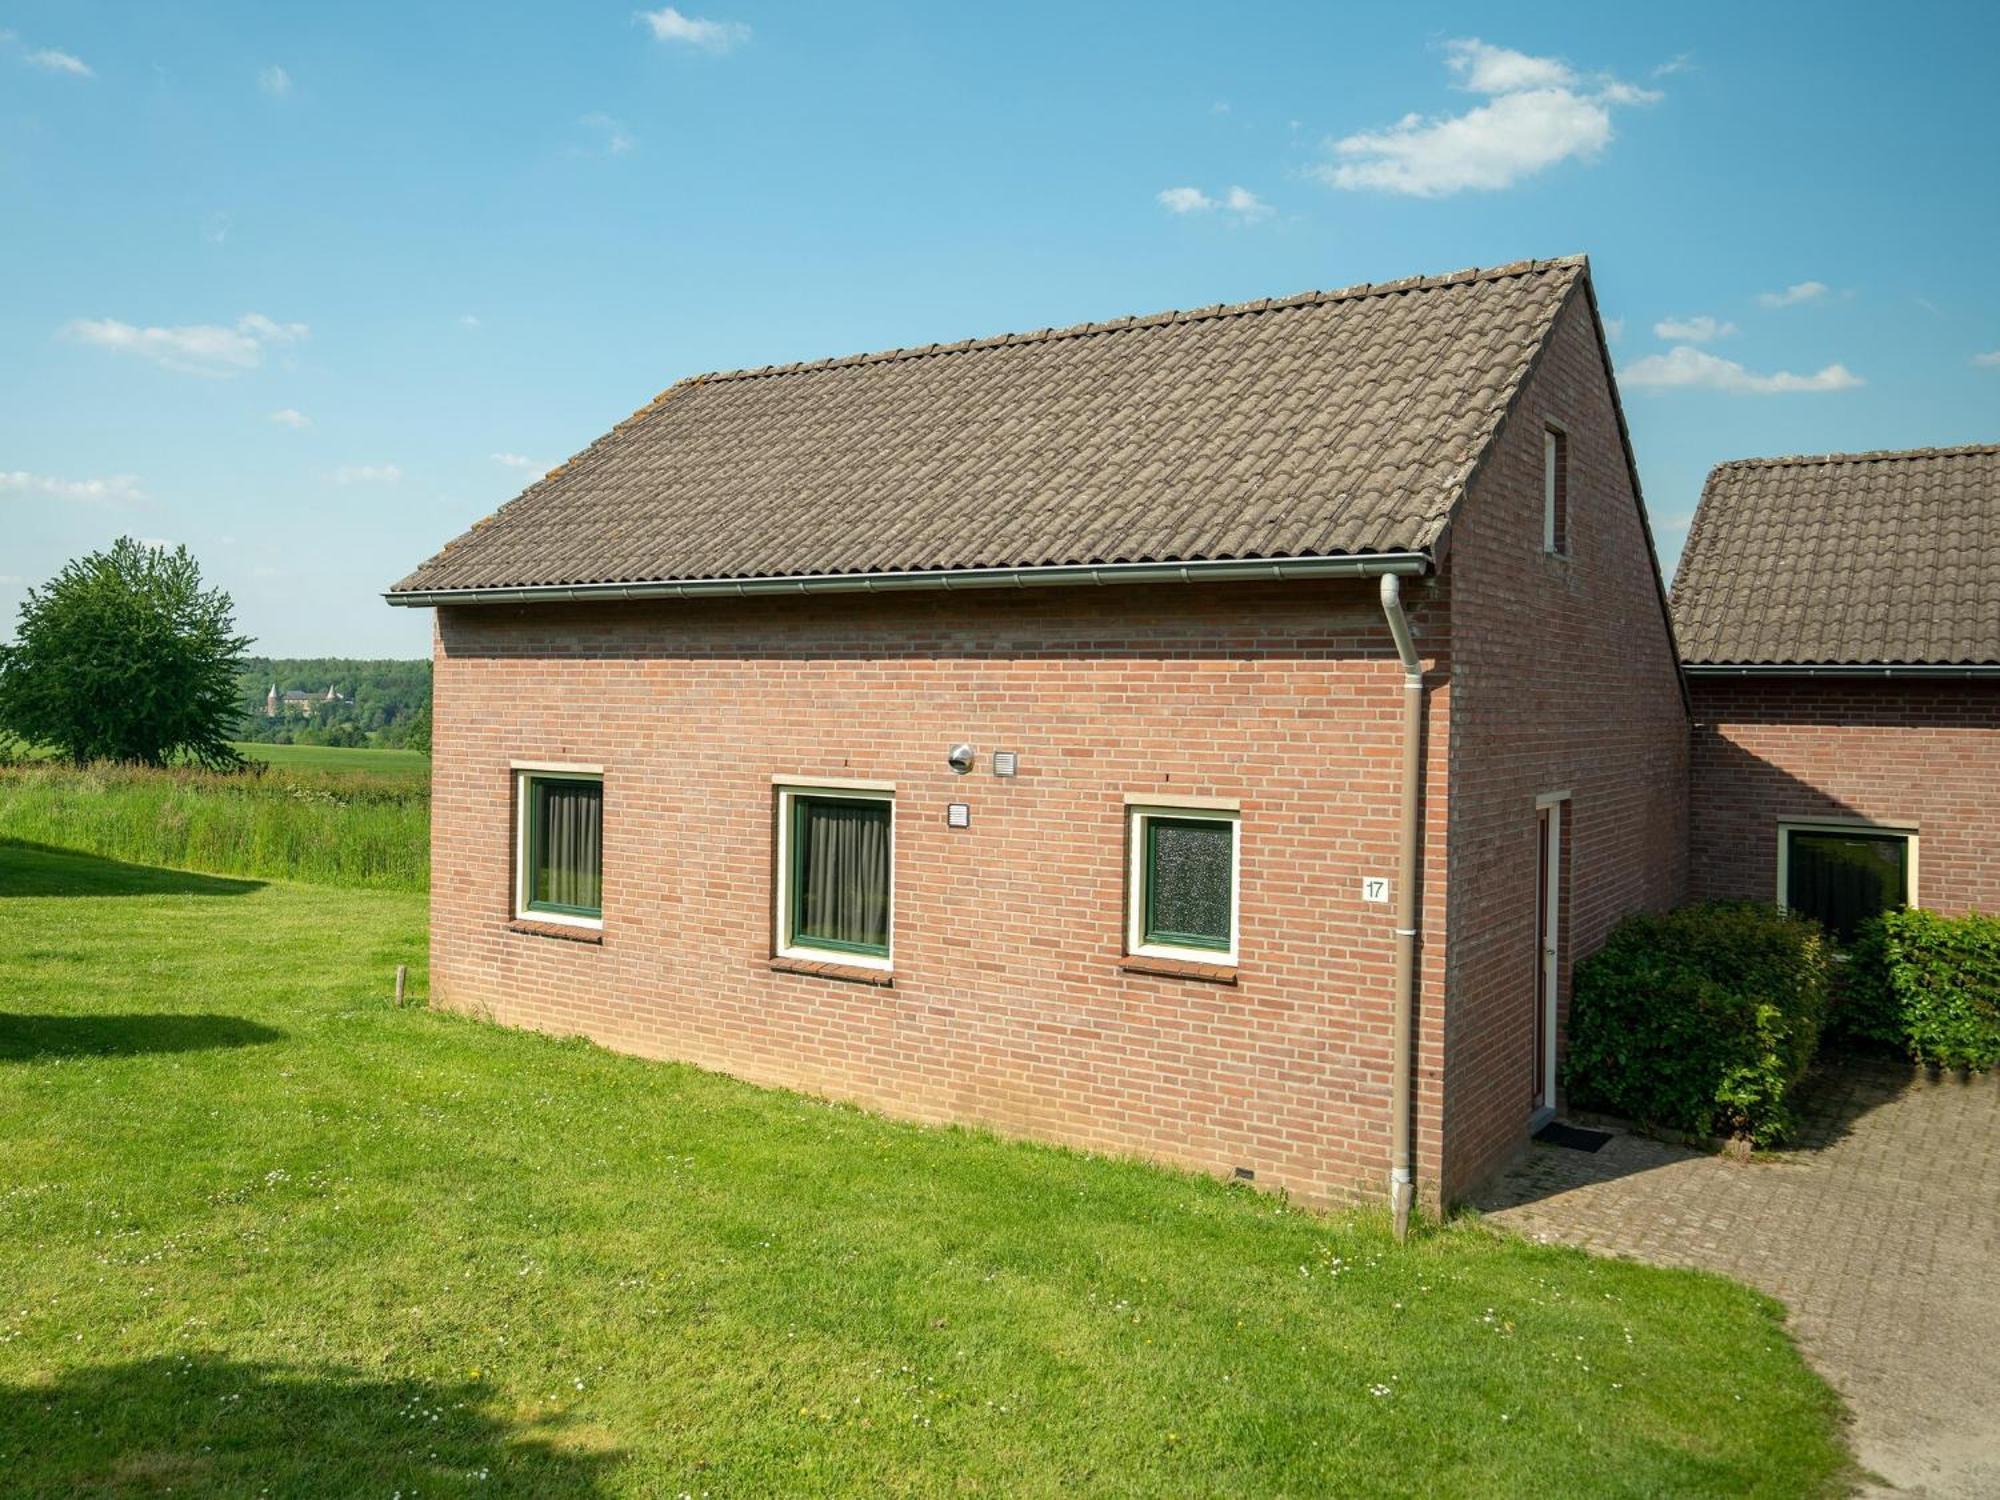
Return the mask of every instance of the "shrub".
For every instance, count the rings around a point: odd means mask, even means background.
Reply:
[[[1564,1083],[1572,1101],[1662,1127],[1704,1136],[1731,1134],[1765,1145],[1783,1138],[1791,1128],[1791,1094],[1813,1059],[1825,1016],[1831,976],[1831,950],[1818,925],[1757,903],[1717,903],[1628,918],[1617,927],[1602,948],[1579,966],[1575,982]]]
[[[1920,908],[1887,912],[1864,925],[1856,945],[1850,975],[1835,1016],[1840,1034],[1880,1042],[1907,1052],[1913,1060],[1939,1067],[1981,1071],[2000,1066],[2000,918],[1977,913],[1950,918]]]

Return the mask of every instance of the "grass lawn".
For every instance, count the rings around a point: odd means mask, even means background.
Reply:
[[[263,761],[280,770],[322,773],[331,776],[346,774],[401,777],[417,783],[427,783],[430,772],[429,757],[415,750],[358,748],[237,742],[234,747],[248,759]]]
[[[0,843],[0,1487],[9,1493],[402,1496],[1066,1494],[1784,1496],[1825,1493],[1845,1472],[1835,1399],[1793,1351],[1774,1302],[1724,1280],[1594,1259],[1460,1224],[1396,1249],[1379,1215],[1317,1217],[1253,1192],[1140,1165],[885,1121],[849,1108],[387,1002],[395,963],[410,962],[421,993],[425,909],[421,895],[226,880]]]

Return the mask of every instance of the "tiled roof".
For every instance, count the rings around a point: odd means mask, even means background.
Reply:
[[[1687,663],[1983,665],[2000,661],[2000,445],[1747,460],[1720,465],[1709,475],[1677,572],[1671,599],[1679,643]]]
[[[695,377],[677,384],[396,584],[395,592],[1155,561],[1298,558],[1426,549],[1435,543],[1565,298],[1588,271],[1580,257],[839,359]]]

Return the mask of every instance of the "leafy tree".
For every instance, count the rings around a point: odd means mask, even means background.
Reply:
[[[183,545],[170,552],[122,537],[110,549],[71,561],[42,589],[30,590],[20,612],[15,645],[0,647],[0,728],[32,743],[54,746],[76,763],[104,760],[157,765],[183,757],[220,770],[244,764],[228,741],[238,717],[236,676],[250,638],[236,635],[232,600],[220,589],[204,589],[197,563]]]
[[[419,751],[428,757],[432,749],[432,707],[427,701],[410,720],[403,737],[404,748]]]

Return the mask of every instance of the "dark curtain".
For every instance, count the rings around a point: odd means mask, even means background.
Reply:
[[[601,909],[602,786],[598,783],[539,781],[534,783],[539,804],[541,834],[532,897],[534,902],[595,911]]]
[[[890,804],[876,801],[843,801],[798,799],[795,937],[884,950],[889,941]]]
[[[1794,832],[1788,853],[1786,904],[1795,911],[1820,921],[1844,944],[1852,941],[1860,924],[1869,917],[1906,903],[1906,843],[1902,838],[1822,832]]]

